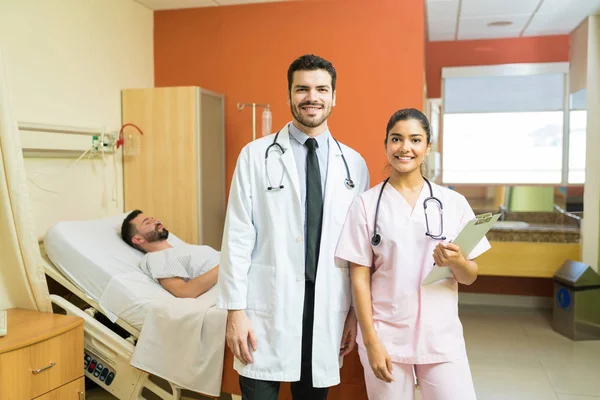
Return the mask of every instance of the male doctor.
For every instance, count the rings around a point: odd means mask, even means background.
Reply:
[[[340,359],[354,348],[356,332],[356,317],[350,309],[351,293],[347,263],[333,256],[348,209],[354,198],[369,187],[369,177],[365,161],[357,152],[337,142],[328,130],[327,120],[335,104],[336,71],[330,62],[314,55],[304,55],[292,62],[288,70],[288,96],[293,119],[276,134],[261,138],[246,145],[239,156],[232,181],[226,219],[218,284],[218,307],[228,310],[227,331],[227,344],[235,356],[234,367],[240,375],[240,384],[243,400],[277,400],[280,382],[290,381],[294,400],[317,400],[327,398],[328,387],[339,384]]]

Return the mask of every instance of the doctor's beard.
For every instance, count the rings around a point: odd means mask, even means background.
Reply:
[[[331,114],[332,109],[331,105],[323,104],[316,102],[313,103],[309,102],[303,102],[296,106],[290,103],[291,112],[293,116],[299,123],[308,128],[314,128],[319,126],[325,122]],[[314,105],[321,106],[323,114],[320,118],[316,119],[312,119],[307,117],[303,117],[300,108],[308,105]]]

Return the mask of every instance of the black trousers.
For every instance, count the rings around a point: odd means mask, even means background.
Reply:
[[[301,368],[301,376],[300,381],[292,382],[291,387],[292,396],[294,400],[325,400],[328,392],[328,388],[314,388],[312,382],[312,339],[314,319],[314,304],[315,284],[307,280],[305,286],[305,292],[303,316],[302,343]],[[244,377],[240,375],[240,386],[242,393],[242,400],[277,400],[280,386],[280,382],[272,381],[265,381]]]

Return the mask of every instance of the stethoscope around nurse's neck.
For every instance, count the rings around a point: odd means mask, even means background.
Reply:
[[[443,234],[443,205],[441,201],[433,195],[432,184],[423,176],[424,181],[428,185],[430,196],[424,200],[423,204],[426,226],[426,231],[425,235],[435,240],[445,240],[446,238]],[[440,218],[440,230],[439,234],[431,234],[428,221],[427,207],[429,202],[432,202],[438,206]],[[377,225],[379,209],[382,196],[384,189],[390,178],[388,177],[383,183],[377,200],[374,224],[373,233],[371,240],[371,244],[374,246],[378,246],[381,242],[381,235],[377,231]]]
[[[269,169],[267,164],[270,151],[274,149],[281,156],[287,151],[277,142],[281,129],[275,136],[273,141],[267,148],[265,152],[265,171],[268,184],[267,189],[269,191],[276,191],[280,190],[284,188],[283,179],[284,173],[282,172],[278,186],[273,186],[270,179]],[[344,183],[348,189],[352,189],[356,186],[351,177],[349,168],[346,160],[343,153],[341,146],[337,140],[331,136],[336,143],[340,151],[341,156],[345,166],[346,172],[346,177]]]

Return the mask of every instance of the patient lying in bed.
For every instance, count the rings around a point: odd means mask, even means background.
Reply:
[[[140,265],[141,269],[173,295],[182,298],[194,298],[200,296],[211,288],[217,283],[220,253],[208,246],[188,245],[173,247],[167,241],[169,232],[158,219],[145,215],[141,210],[135,210],[124,219],[121,229],[121,235],[124,241],[131,246],[145,253]]]

